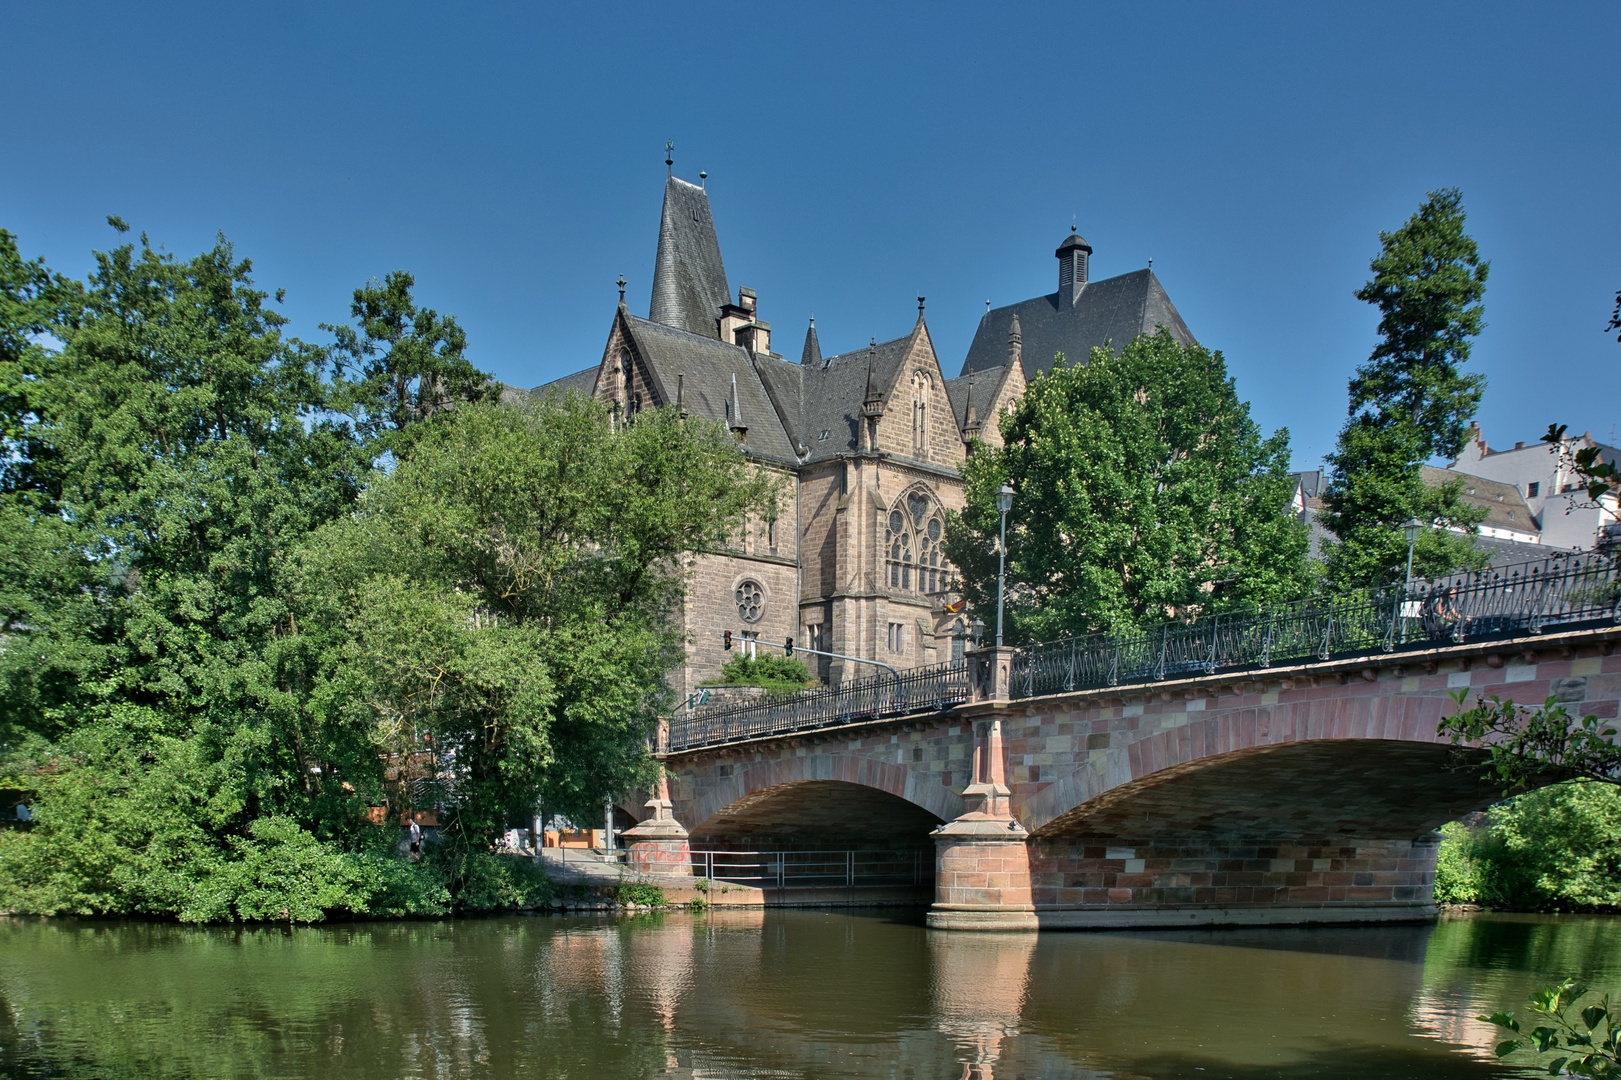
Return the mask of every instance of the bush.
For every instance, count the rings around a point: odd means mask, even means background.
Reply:
[[[1472,829],[1456,822],[1443,828],[1443,842],[1438,853],[1436,893],[1437,902],[1478,903],[1503,911],[1608,911],[1621,908],[1621,792],[1611,785],[1584,781],[1571,781],[1524,794],[1490,809],[1485,823]]]
[[[759,686],[771,691],[784,692],[796,690],[815,684],[803,662],[789,657],[761,654],[753,657],[742,653],[729,659],[722,668],[720,684]]]
[[[470,911],[488,911],[545,906],[553,896],[552,884],[541,869],[525,858],[482,852],[473,852],[464,855],[435,857],[433,852],[425,862],[438,864],[443,859],[457,909]]]
[[[620,904],[628,906],[634,904],[644,905],[657,908],[666,906],[666,898],[662,887],[650,884],[626,882],[622,882],[616,887],[614,899]]]
[[[687,907],[693,912],[701,912],[705,910],[709,907],[709,902],[701,895],[696,895],[689,900]]]

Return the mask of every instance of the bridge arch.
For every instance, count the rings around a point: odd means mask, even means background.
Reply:
[[[677,814],[687,821],[694,844],[723,835],[746,834],[788,825],[811,836],[820,829],[841,847],[857,822],[890,821],[888,832],[920,839],[936,824],[954,819],[964,811],[961,796],[928,775],[894,764],[852,755],[803,755],[735,765],[729,776],[710,780]],[[830,820],[830,813],[848,811],[841,821]]]
[[[1395,760],[1389,743],[1410,748],[1398,756],[1412,764],[1412,772],[1387,774],[1385,780],[1399,780],[1405,775],[1431,784],[1454,752],[1449,742],[1437,741],[1436,730],[1446,698],[1433,696],[1370,696],[1279,702],[1264,709],[1238,708],[1182,723],[1090,755],[1086,763],[1014,806],[1014,812],[1033,835],[1069,827],[1079,809],[1123,789],[1140,793],[1214,766],[1229,769],[1239,766],[1277,773],[1290,762],[1321,764],[1344,757],[1342,771],[1355,768],[1356,748],[1383,745],[1376,760],[1388,764]],[[1275,757],[1273,750],[1303,743],[1335,744],[1340,749]],[[1470,786],[1471,799],[1494,801],[1486,785]],[[1459,814],[1484,804],[1478,801],[1459,810]]]

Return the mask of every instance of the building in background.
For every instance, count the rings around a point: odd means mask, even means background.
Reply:
[[[779,476],[785,496],[778,517],[752,520],[728,551],[697,557],[683,618],[689,637],[685,667],[671,677],[677,692],[690,695],[725,664],[722,633],[730,628],[739,641],[796,639],[796,643],[904,668],[953,660],[966,630],[941,545],[947,512],[962,507],[961,465],[977,440],[999,446],[998,419],[1023,394],[1028,378],[1050,366],[1056,352],[1082,363],[1095,345],[1122,347],[1139,334],[1164,327],[1181,342],[1193,338],[1151,269],[1094,282],[1088,277],[1092,248],[1074,230],[1055,251],[1059,262],[1056,292],[985,312],[958,376],[948,379],[928,331],[922,297],[906,334],[826,357],[811,319],[795,363],[773,349],[773,331],[754,289],[730,287],[706,188],[669,176],[665,187],[649,316],[634,316],[620,297],[599,362],[529,393],[578,392],[604,401],[619,423],[632,423],[641,411],[668,407],[727,426],[752,464]],[[821,675],[834,683],[871,673],[871,668],[834,661],[820,664]]]

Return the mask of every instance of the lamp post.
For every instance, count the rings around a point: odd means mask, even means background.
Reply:
[[[1406,573],[1404,588],[1404,596],[1410,592],[1415,545],[1417,537],[1426,524],[1415,517],[1410,517],[1402,526],[1403,532],[1408,545]]]
[[[995,494],[996,505],[1000,513],[999,563],[996,635],[995,644],[999,649],[1003,644],[1003,619],[1005,588],[1006,520],[1012,505],[1014,492],[1010,484],[1005,481]]]

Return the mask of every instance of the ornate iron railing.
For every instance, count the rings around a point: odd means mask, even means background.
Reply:
[[[1414,583],[1410,590],[1401,586],[1285,604],[1250,612],[1215,615],[1188,623],[1166,622],[1140,630],[1099,634],[1041,644],[1018,650],[1013,659],[1012,690],[1015,698],[1245,669],[1256,669],[1503,637],[1587,623],[1621,623],[1621,588],[1615,560],[1599,555],[1565,557]]]
[[[969,699],[968,671],[961,662],[917,668],[901,672],[898,678],[887,673],[846,683],[838,687],[802,691],[791,696],[765,698],[741,705],[700,707],[671,719],[665,751],[672,752],[879,719],[938,712]]]
[[[1249,612],[1219,614],[1190,622],[1165,622],[1144,629],[1061,640],[1017,649],[1013,656],[1012,693],[1017,698],[1126,684],[1266,668],[1497,638],[1583,625],[1621,623],[1621,580],[1616,559],[1597,554],[1569,556],[1388,588],[1283,604]],[[741,705],[698,707],[671,720],[661,752],[675,752],[869,721],[937,713],[970,698],[968,667],[957,662],[851,681],[835,689],[818,689]]]

